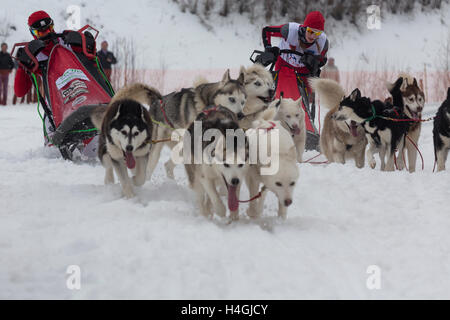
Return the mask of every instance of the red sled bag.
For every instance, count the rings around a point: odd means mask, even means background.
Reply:
[[[88,59],[81,54],[76,54],[67,48],[58,44],[52,50],[48,60],[46,76],[44,76],[44,84],[47,98],[51,109],[53,121],[56,127],[55,133],[52,138],[52,142],[58,146],[63,157],[72,160],[72,153],[76,148],[82,149],[98,134],[90,119],[90,115],[93,109],[100,105],[105,105],[110,102],[113,91],[106,92],[106,83],[101,77],[99,70],[94,65],[94,61]],[[103,80],[103,86],[98,82]],[[84,59],[82,64],[80,59]]]
[[[74,53],[61,45],[56,45],[52,50],[48,61],[47,78],[46,76],[49,102],[51,106],[54,122],[57,127],[75,111],[83,105],[102,104],[107,104],[112,99],[97,82],[91,74],[87,71]]]

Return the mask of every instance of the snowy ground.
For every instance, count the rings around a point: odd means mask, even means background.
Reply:
[[[137,197],[131,200],[122,199],[120,185],[105,187],[103,183],[104,170],[100,165],[76,164],[66,161],[43,149],[40,122],[33,106],[9,106],[0,109],[0,290],[0,298],[52,298],[73,299],[94,298],[203,299],[282,299],[322,298],[339,299],[450,298],[450,218],[447,204],[449,171],[437,174],[432,173],[433,161],[431,123],[425,123],[420,144],[425,160],[425,170],[412,174],[404,172],[385,173],[367,168],[359,170],[352,165],[300,165],[301,176],[287,220],[281,223],[275,219],[276,201],[271,195],[268,199],[264,220],[269,228],[248,220],[244,214],[245,205],[241,205],[241,220],[230,225],[208,220],[198,215],[182,167],[176,169],[177,182],[168,181],[160,164],[153,178],[137,191]],[[78,265],[81,269],[81,290],[70,291],[66,286],[68,265]],[[367,267],[377,265],[381,271],[381,290],[370,290],[366,287]],[[431,115],[434,106],[426,106]]]

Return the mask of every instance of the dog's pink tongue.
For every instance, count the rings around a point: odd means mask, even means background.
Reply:
[[[357,125],[356,125],[352,123],[350,126],[350,130],[352,135],[355,137],[357,137],[358,134],[357,129]]]
[[[239,202],[236,193],[236,186],[227,186],[228,192],[228,206],[230,211],[234,211],[238,210],[239,206]]]
[[[294,135],[299,135],[300,133],[300,129],[298,126],[294,128]]]
[[[126,152],[125,154],[126,164],[129,169],[134,169],[136,164],[135,158],[134,157],[132,153],[133,152]]]

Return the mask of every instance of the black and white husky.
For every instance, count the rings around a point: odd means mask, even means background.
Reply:
[[[425,101],[424,91],[419,87],[416,79],[406,74],[401,74],[394,84],[387,83],[387,87],[392,96],[392,104],[401,109],[410,120],[407,134],[409,139],[405,140],[404,149],[406,149],[408,157],[409,171],[414,172],[416,167],[417,151],[416,146],[418,145],[421,129],[421,119]],[[400,171],[404,166],[404,150],[400,150],[399,155],[398,164]],[[410,138],[413,142],[409,141]]]
[[[450,147],[450,88],[449,86],[446,100],[442,104],[438,110],[434,120],[433,135],[434,146],[435,156],[435,160],[437,163],[437,171],[441,171],[445,170],[445,165]]]
[[[372,101],[366,97],[362,97],[359,89],[355,89],[349,96],[344,98],[340,103],[338,110],[333,116],[335,120],[340,121],[352,120],[362,125],[366,133],[366,136],[370,144],[367,153],[368,160],[371,167],[375,168],[376,163],[373,155],[378,152],[380,156],[382,171],[394,171],[394,163],[395,151],[403,148],[406,133],[410,124],[406,121],[393,121],[385,118],[395,118],[401,120],[409,119],[400,110],[396,110],[391,106],[384,103],[378,100]]]
[[[139,186],[143,185],[146,180],[146,172],[151,144],[153,126],[148,110],[137,100],[140,100],[138,96],[144,94],[148,97],[149,104],[154,99],[160,99],[161,96],[157,90],[141,84],[136,84],[124,88],[117,92],[108,106],[104,109],[96,109],[91,116],[92,122],[100,131],[98,153],[99,158],[106,170],[105,177],[105,184],[109,184],[114,183],[114,172],[115,172],[121,184],[125,197],[130,198],[134,196],[132,185]],[[128,174],[128,169],[135,173],[131,179]]]

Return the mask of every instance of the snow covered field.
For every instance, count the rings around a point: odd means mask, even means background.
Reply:
[[[450,298],[450,248],[449,171],[433,174],[432,122],[423,125],[420,147],[426,166],[413,174],[405,172],[385,173],[366,167],[358,171],[351,162],[345,165],[300,165],[300,178],[286,222],[276,219],[276,198],[269,194],[262,221],[251,221],[244,216],[247,205],[241,204],[241,221],[228,225],[217,219],[211,221],[199,216],[182,167],[175,168],[176,181],[167,180],[162,164],[170,155],[166,149],[151,181],[137,190],[137,196],[130,200],[122,198],[120,185],[103,186],[104,170],[100,164],[79,164],[63,161],[57,152],[44,149],[41,124],[34,105],[0,107],[0,299],[30,298],[92,299],[111,298],[179,299],[387,299]],[[12,43],[31,40],[25,21],[32,11],[44,9],[53,16],[58,31],[66,28],[63,16],[69,4],[80,5],[82,25],[88,22],[101,30],[99,41],[127,37],[137,42],[137,65],[147,69],[164,69],[179,75],[179,82],[189,78],[183,72],[207,70],[213,82],[212,70],[236,69],[249,63],[248,57],[253,49],[261,49],[261,27],[267,24],[262,17],[252,25],[245,16],[232,15],[226,20],[217,16],[209,32],[195,15],[181,12],[175,3],[165,0],[112,0],[109,5],[81,0],[66,1],[4,0],[4,21],[17,27],[5,40],[12,49]],[[405,17],[383,15],[381,30],[357,30],[345,23],[326,24],[331,43],[330,56],[335,56],[338,67],[346,71],[394,68],[415,72],[435,69],[449,36],[449,3],[442,10]],[[68,290],[66,283],[68,266],[79,265],[81,272],[81,290]],[[366,283],[370,276],[367,271],[370,266],[377,266],[381,272],[381,289],[369,290]],[[426,105],[424,118],[434,115],[437,105]],[[167,81],[165,92],[178,84]],[[316,152],[308,152],[305,159],[315,156]],[[280,24],[288,21],[272,21]]]
[[[100,164],[76,164],[62,160],[57,153],[44,151],[40,121],[33,106],[8,106],[0,109],[0,275],[0,298],[51,298],[76,299],[93,298],[198,299],[302,299],[319,298],[342,299],[346,298],[365,299],[450,298],[450,216],[448,207],[450,171],[432,174],[433,161],[431,123],[424,124],[420,147],[425,159],[425,170],[412,174],[404,172],[385,173],[367,168],[358,171],[351,162],[345,165],[300,165],[300,178],[286,222],[277,221],[275,196],[269,195],[262,222],[249,221],[245,216],[246,205],[241,205],[241,221],[229,225],[217,220],[211,221],[201,217],[195,207],[182,167],[176,169],[176,182],[167,180],[161,164],[157,167],[154,177],[137,191],[137,197],[128,201],[122,198],[120,185],[104,187],[103,182],[104,170]],[[69,290],[66,285],[67,267],[75,264],[81,269],[81,290]],[[374,265],[381,269],[381,289],[369,290],[366,285],[368,267]],[[437,106],[426,105],[426,117],[432,115]],[[166,150],[162,162],[170,156]],[[305,158],[315,156],[311,151]]]

